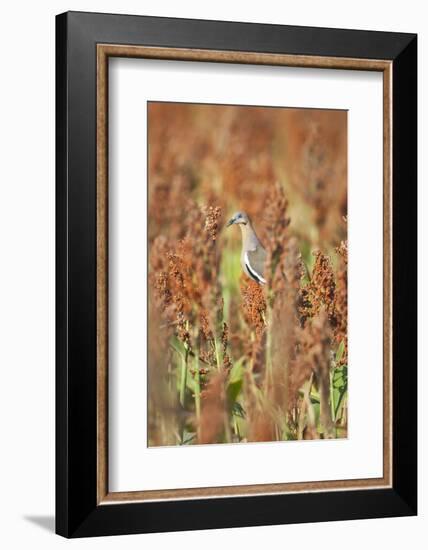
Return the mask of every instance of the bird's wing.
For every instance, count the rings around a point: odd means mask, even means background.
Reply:
[[[245,253],[244,258],[247,269],[251,277],[258,283],[265,284],[266,282],[265,278],[263,277],[266,258],[266,251],[259,245],[253,250],[247,250]]]

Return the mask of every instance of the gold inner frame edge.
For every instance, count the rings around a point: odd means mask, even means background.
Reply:
[[[97,134],[97,168],[96,185],[97,207],[96,219],[97,227],[97,335],[97,505],[107,505],[111,503],[234,497],[275,494],[384,488],[392,486],[392,71],[392,61],[364,59],[229,51],[120,45],[116,44],[97,44]],[[121,57],[227,63],[374,71],[383,72],[383,305],[383,478],[263,484],[234,486],[118,492],[109,492],[108,485],[108,61],[109,57]]]

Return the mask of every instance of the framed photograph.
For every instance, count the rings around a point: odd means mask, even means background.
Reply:
[[[74,537],[415,515],[417,510],[416,249],[416,141],[417,37],[409,34],[69,12],[56,17],[57,216],[56,527],[58,535]]]

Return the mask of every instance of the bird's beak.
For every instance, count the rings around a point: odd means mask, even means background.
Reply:
[[[230,219],[226,225],[226,228],[232,225],[232,223],[233,225],[235,221],[233,217],[232,219]]]

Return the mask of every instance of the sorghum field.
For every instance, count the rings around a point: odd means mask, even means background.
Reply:
[[[149,165],[148,170],[149,289],[148,442],[150,446],[340,438],[347,437],[347,142],[347,115],[344,111],[204,105],[149,102],[148,110]],[[266,285],[260,286],[243,273],[240,263],[241,233],[238,227],[225,225],[235,211],[246,211],[267,253],[265,272]]]

